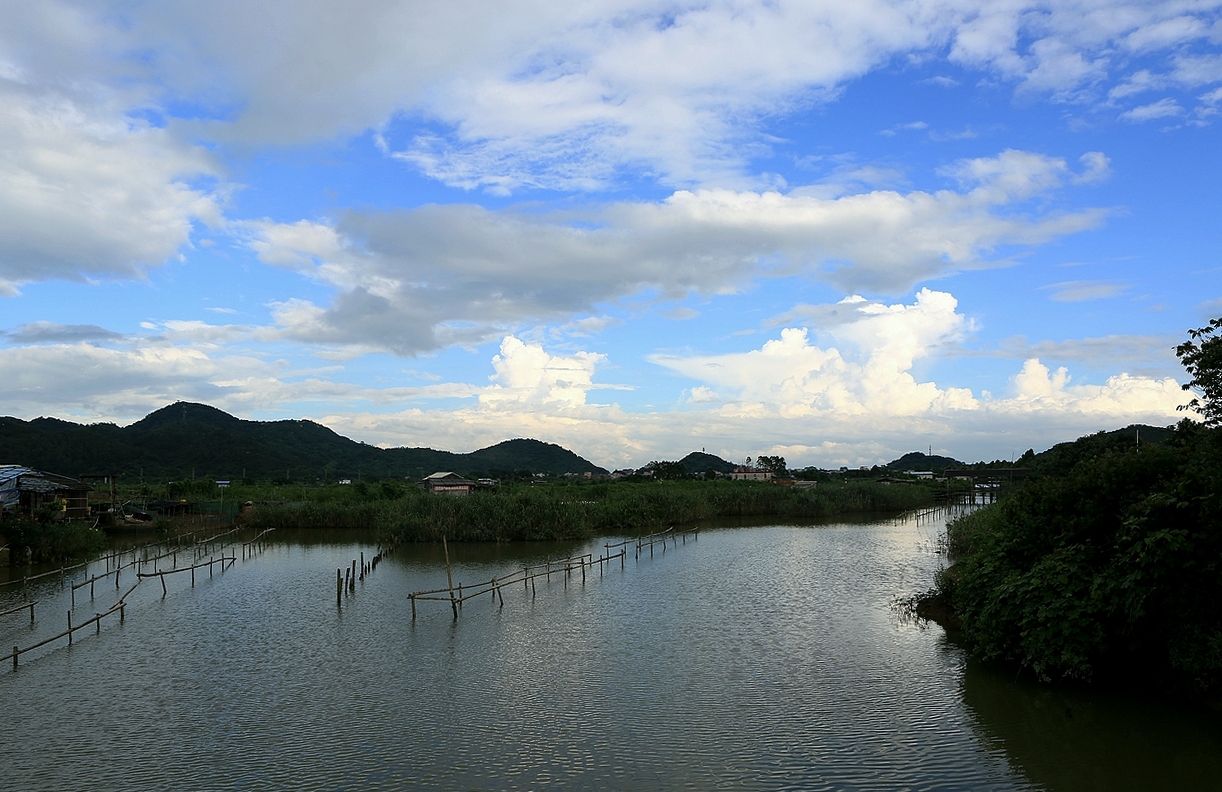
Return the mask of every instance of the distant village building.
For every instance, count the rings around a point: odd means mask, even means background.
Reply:
[[[467,479],[453,472],[436,472],[422,479],[421,484],[429,493],[466,496],[477,486],[476,482]]]
[[[758,468],[743,466],[739,466],[728,475],[733,480],[766,481],[772,479],[773,475],[771,471]]]
[[[67,518],[85,518],[89,517],[88,493],[92,488],[78,479],[18,465],[0,465],[0,513],[6,516],[13,515],[32,516],[44,507],[57,500],[62,502],[62,517]]]
[[[909,471],[910,475],[918,479],[934,479],[934,471],[913,471]]]

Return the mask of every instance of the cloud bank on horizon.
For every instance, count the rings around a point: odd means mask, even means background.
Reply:
[[[0,54],[0,393],[4,414],[128,422],[174,399],[197,399],[254,419],[307,415],[366,442],[468,450],[513,436],[537,436],[614,467],[706,449],[730,458],[781,453],[793,464],[871,464],[919,447],[964,458],[995,458],[1133,422],[1172,423],[1185,398],[1172,348],[1185,331],[1222,308],[1217,117],[1222,100],[1222,1],[1172,2],[740,2],[416,3],[5,2]]]

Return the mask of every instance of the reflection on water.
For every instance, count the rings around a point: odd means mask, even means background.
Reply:
[[[27,660],[15,674],[0,668],[0,694],[10,718],[0,749],[0,789],[646,789],[1029,789],[1063,782],[1017,746],[1009,704],[999,700],[937,628],[903,621],[890,606],[895,598],[926,588],[940,560],[933,551],[942,524],[927,520],[701,531],[700,538],[589,577],[505,591],[504,608],[490,598],[468,602],[456,623],[446,603],[422,603],[413,622],[407,593],[445,585],[440,547],[401,547],[336,607],[335,572],[374,547],[354,545],[350,534],[280,542],[213,580],[171,580],[166,598],[156,582],[131,597],[126,621]],[[475,583],[527,563],[598,550],[596,542],[451,547],[455,582]],[[52,584],[37,592],[47,606],[47,625],[0,622],[0,643],[29,643],[58,628],[49,615],[62,611]],[[1182,740],[1190,763],[1216,743]],[[1092,763],[1112,760],[1083,750]]]
[[[1158,701],[1041,685],[997,669],[969,662],[963,676],[964,701],[980,724],[982,733],[1004,749],[1012,764],[1040,785],[1055,792],[1113,791],[1166,789],[1183,790],[1216,790],[1222,788],[1222,726],[1217,715],[1181,709]]]

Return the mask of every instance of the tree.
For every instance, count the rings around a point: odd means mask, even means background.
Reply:
[[[685,467],[682,463],[674,461],[653,461],[647,466],[653,469],[654,473],[654,478],[660,480],[680,480],[687,477],[687,472]]]
[[[1208,427],[1222,424],[1222,334],[1215,335],[1222,327],[1222,318],[1215,318],[1204,327],[1187,331],[1191,339],[1176,347],[1176,355],[1192,379],[1181,387],[1195,394],[1192,400],[1176,409],[1192,410],[1200,414]]]
[[[785,458],[780,456],[769,456],[763,455],[757,458],[757,464],[762,468],[769,471],[776,477],[781,478],[785,477],[787,473],[786,462]]]

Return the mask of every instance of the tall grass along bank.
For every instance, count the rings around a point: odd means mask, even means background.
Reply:
[[[874,482],[825,483],[808,490],[750,482],[675,482],[524,486],[460,497],[430,495],[421,491],[402,492],[397,498],[361,501],[289,504],[259,507],[247,517],[248,524],[261,528],[346,528],[370,531],[385,541],[503,541],[580,539],[603,534],[634,533],[660,527],[730,517],[818,518],[861,513],[902,511],[932,503],[932,490],[918,485],[885,485]]]

